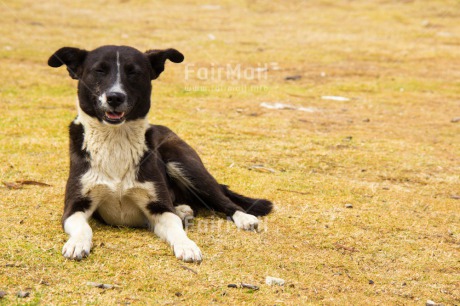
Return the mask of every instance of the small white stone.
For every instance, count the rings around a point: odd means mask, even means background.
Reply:
[[[276,285],[283,286],[285,284],[285,280],[284,279],[268,276],[266,278],[266,284],[271,286]]]
[[[444,304],[437,303],[431,300],[427,300],[426,305],[427,306],[441,306]]]
[[[340,101],[344,102],[346,101],[350,101],[350,99],[346,97],[338,96],[321,96],[321,99],[325,100]]]

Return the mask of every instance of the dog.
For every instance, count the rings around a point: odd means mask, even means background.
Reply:
[[[69,126],[70,146],[70,169],[65,192],[65,201],[62,225],[69,238],[61,251],[65,258],[79,260],[89,255],[92,244],[93,233],[88,221],[91,216],[113,226],[150,227],[158,237],[169,244],[177,258],[186,262],[201,262],[203,257],[199,248],[187,235],[183,227],[183,220],[194,215],[194,211],[204,208],[223,213],[232,219],[238,229],[257,230],[259,216],[267,215],[272,209],[272,202],[264,199],[255,199],[238,194],[218,182],[206,169],[196,151],[167,127],[149,124],[146,117],[151,106],[151,81],[157,79],[164,70],[166,60],[180,64],[184,59],[183,54],[174,49],[140,51],[132,47],[108,45],[90,51],[72,47],[64,47],[56,51],[48,60],[48,65],[56,68],[65,65],[71,78],[78,80],[78,116]]]

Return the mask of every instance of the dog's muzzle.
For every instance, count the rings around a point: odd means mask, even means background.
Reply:
[[[119,124],[125,121],[125,112],[121,110],[127,101],[127,97],[125,93],[119,92],[110,92],[105,94],[106,103],[109,107],[109,110],[106,110],[104,116],[104,121],[111,124]]]

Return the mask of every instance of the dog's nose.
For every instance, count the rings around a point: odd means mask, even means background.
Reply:
[[[110,92],[106,94],[107,102],[110,106],[115,107],[119,106],[120,105],[126,101],[126,94],[119,92]]]

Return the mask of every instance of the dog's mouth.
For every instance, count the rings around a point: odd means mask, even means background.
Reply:
[[[117,124],[122,123],[124,120],[125,112],[105,112],[104,121],[109,122],[107,123]]]

